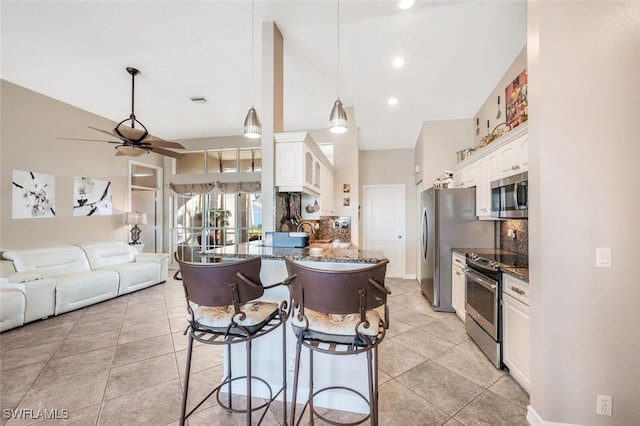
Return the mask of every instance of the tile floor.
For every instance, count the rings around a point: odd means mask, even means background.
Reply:
[[[173,425],[178,423],[181,397],[181,384],[186,354],[186,338],[182,333],[186,327],[184,298],[180,282],[170,279],[167,283],[0,334],[0,405],[3,425],[50,424],[101,425]],[[435,312],[425,303],[416,280],[387,279],[387,284],[393,292],[388,301],[391,314],[391,327],[380,349],[380,424],[385,425],[528,425],[525,419],[528,397],[505,372],[496,370],[467,336],[462,323],[455,315]],[[190,396],[206,395],[206,390],[222,373],[222,357],[220,352],[208,346],[195,346]],[[223,425],[244,424],[243,417],[227,415],[212,398],[189,418],[189,425]],[[281,404],[274,404],[262,424],[279,425],[282,419]],[[354,417],[351,413],[333,412],[334,419]],[[11,417],[12,413],[22,413],[23,419]],[[206,356],[196,356],[209,351]]]

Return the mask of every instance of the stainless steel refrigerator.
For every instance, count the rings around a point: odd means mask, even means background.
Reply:
[[[494,221],[482,221],[477,219],[475,207],[475,188],[431,188],[422,192],[421,197],[421,253],[420,284],[424,295],[432,304],[435,311],[454,312],[452,305],[452,289],[451,248],[495,248],[495,228]]]

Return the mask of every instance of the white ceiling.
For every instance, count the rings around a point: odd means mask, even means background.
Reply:
[[[260,113],[260,22],[274,21],[285,39],[284,130],[324,129],[333,103],[338,94],[345,105],[353,107],[360,132],[360,150],[414,147],[423,121],[473,117],[526,43],[526,1],[509,0],[418,1],[411,10],[398,10],[396,1],[340,0],[340,83],[337,79],[337,1],[255,1],[254,78],[251,71],[251,2],[247,0],[223,1],[1,1],[1,78],[118,122],[128,117],[130,110],[130,77],[124,68],[131,65],[142,71],[136,79],[136,116],[154,135],[167,139],[240,135],[245,114],[253,103]],[[407,64],[401,69],[392,69],[391,62],[396,55],[403,55]],[[208,103],[199,105],[189,101],[192,96],[206,96]],[[386,102],[390,96],[398,97],[399,104],[390,108]],[[82,137],[96,138],[96,133],[84,127]]]

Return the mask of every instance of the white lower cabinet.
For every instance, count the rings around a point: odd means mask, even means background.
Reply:
[[[464,255],[454,252],[452,255],[452,306],[456,312],[457,316],[463,321],[465,320],[465,313],[466,291],[464,269],[466,264],[466,260]]]
[[[528,305],[528,283],[523,282],[508,275],[503,275],[502,319],[503,323],[503,362],[509,369],[511,375],[528,393],[530,382],[530,309]]]

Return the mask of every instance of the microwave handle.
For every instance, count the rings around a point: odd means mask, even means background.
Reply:
[[[520,205],[518,197],[518,186],[520,183],[520,181],[516,181],[514,184],[513,191],[513,196],[514,206],[516,210],[518,210]]]

